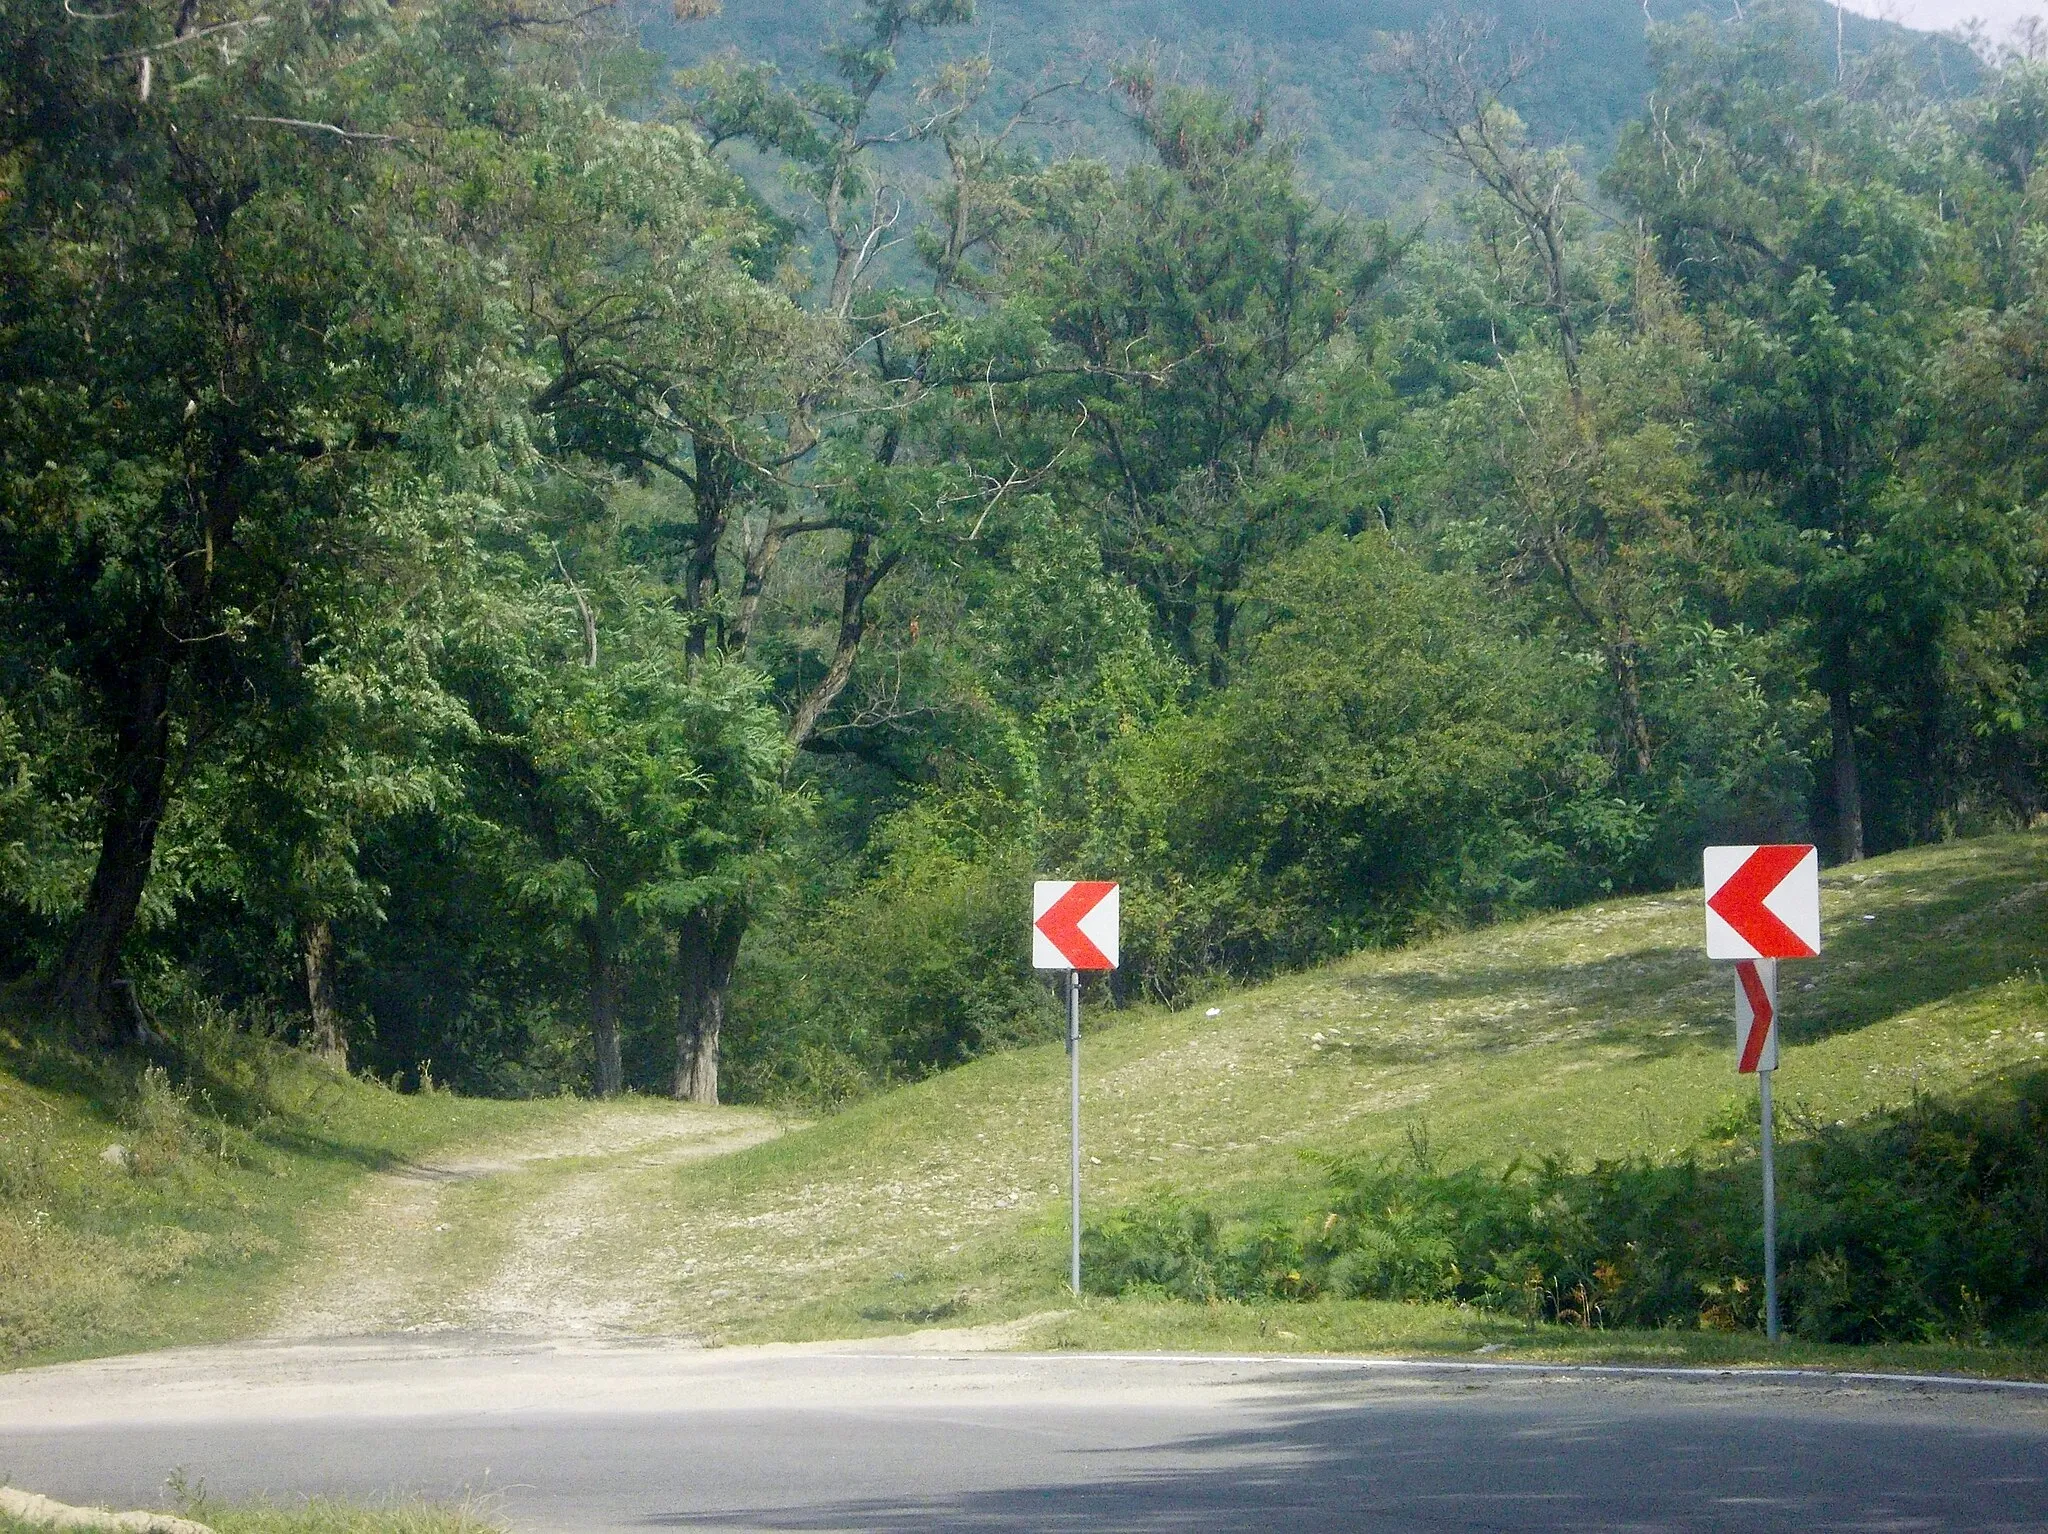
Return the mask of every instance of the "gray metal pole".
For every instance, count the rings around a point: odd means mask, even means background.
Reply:
[[[1757,1071],[1760,1093],[1762,1178],[1763,1182],[1764,1246],[1767,1338],[1774,1343],[1780,1339],[1780,1320],[1776,1252],[1776,1212],[1771,1081],[1772,1071],[1765,1069]]]
[[[1071,1231],[1071,1289],[1077,1298],[1081,1293],[1081,1233],[1082,1229],[1081,1154],[1080,1000],[1081,978],[1079,970],[1070,970],[1068,982],[1068,1050],[1070,1061]]]

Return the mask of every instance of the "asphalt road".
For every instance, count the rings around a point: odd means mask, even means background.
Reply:
[[[1524,1368],[1407,1366],[1364,1361],[884,1352],[869,1346],[721,1350],[443,1337],[189,1350],[0,1375],[0,1481],[74,1502],[161,1506],[171,1471],[220,1495],[475,1496],[520,1530],[993,1530],[2048,1529],[2048,1393],[1834,1379],[1607,1374]]]

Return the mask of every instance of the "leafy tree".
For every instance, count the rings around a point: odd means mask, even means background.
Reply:
[[[1738,614],[1753,602],[1755,514],[1744,502],[1713,497],[1699,438],[1697,382],[1704,362],[1697,327],[1672,304],[1662,277],[1644,262],[1633,271],[1632,326],[1595,331],[1582,350],[1576,401],[1557,354],[1521,351],[1473,372],[1464,391],[1442,405],[1416,412],[1390,442],[1383,471],[1390,506],[1438,560],[1472,570],[1516,604],[1522,624],[1596,660],[1607,681],[1602,737],[1616,792],[1638,808],[1633,829],[1595,855],[1606,876],[1626,886],[1683,877],[1703,837],[1798,833],[1804,824],[1807,780],[1804,663],[1781,640],[1742,626]]]
[[[624,586],[605,604],[575,589],[578,632],[542,632],[512,656],[498,655],[494,692],[478,699],[493,837],[511,889],[556,943],[584,959],[597,1090],[611,1096],[623,1088],[620,1007],[628,954],[658,937],[679,914],[702,908],[708,890],[728,883],[734,846],[752,846],[778,801],[783,749],[775,718],[760,696],[758,678],[723,660],[688,671],[677,663],[679,627]],[[679,1058],[675,1085],[687,1089],[702,1071],[716,1084],[716,1033],[699,1046],[713,1052],[709,1059]],[[600,605],[617,621],[598,623]]]
[[[1930,304],[1932,267],[1942,236],[1935,209],[1915,193],[1911,166],[1885,132],[1888,105],[1836,92],[1795,11],[1768,9],[1724,36],[1695,25],[1670,34],[1659,113],[1629,132],[1609,181],[1645,219],[1672,274],[1705,318],[1715,361],[1708,449],[1722,477],[1763,487],[1794,536],[1779,548],[1796,580],[1794,599],[1830,709],[1837,855],[1852,862],[1865,852],[1864,797],[1858,735],[1902,656],[1874,615],[1911,597],[1900,528],[1887,509],[1901,504],[1908,454],[1918,433],[1920,378],[1939,332],[1940,305]]]
[[[1547,812],[1542,805],[1598,797],[1605,774],[1588,761],[1570,678],[1533,643],[1500,633],[1483,620],[1484,594],[1462,576],[1432,573],[1376,530],[1348,539],[1329,533],[1268,568],[1249,595],[1247,644],[1231,686],[1130,744],[1120,763],[1125,810],[1113,834],[1118,865],[1136,873],[1126,946],[1171,994],[1182,954],[1236,972],[1303,963],[1372,942],[1396,940],[1467,913],[1510,908],[1536,893],[1543,837],[1564,835],[1570,812]]]
[[[1062,495],[1090,508],[1109,566],[1144,594],[1177,653],[1219,685],[1226,673],[1244,583],[1261,563],[1317,529],[1287,475],[1303,388],[1397,253],[1392,235],[1327,213],[1299,189],[1291,146],[1268,142],[1263,109],[1242,110],[1223,96],[1157,85],[1141,71],[1124,77],[1136,127],[1156,161],[1114,175],[1104,166],[1074,162],[1040,178],[1032,233],[1011,259],[1012,356],[1002,372],[1020,384],[1010,407],[1020,425],[1041,437],[1037,462],[1055,464]]]
[[[1570,248],[1584,209],[1584,190],[1570,150],[1558,145],[1544,150],[1529,144],[1523,122],[1505,98],[1537,68],[1540,50],[1519,41],[1495,50],[1496,20],[1440,15],[1422,33],[1396,33],[1378,66],[1403,86],[1397,117],[1431,144],[1446,169],[1467,175],[1480,185],[1512,223],[1525,258],[1537,276],[1542,306],[1552,322],[1565,378],[1575,408],[1580,402],[1580,322],[1575,313],[1584,296],[1575,292]]]
[[[679,667],[715,669],[747,654],[775,566],[790,543],[834,530],[833,518],[803,513],[787,472],[816,446],[815,411],[832,396],[839,365],[834,327],[811,319],[755,271],[774,257],[776,233],[739,181],[712,159],[687,128],[602,117],[587,110],[526,143],[532,169],[516,183],[527,203],[515,247],[522,272],[528,345],[546,380],[531,400],[557,458],[599,466],[626,482],[651,480],[682,497],[688,516],[678,518],[660,496],[640,535],[642,557],[666,574],[686,619],[671,661]],[[716,1102],[718,1043],[730,974],[757,890],[741,874],[767,850],[755,845],[736,849],[724,876],[699,883],[699,903],[674,910],[676,1095]],[[850,661],[875,573],[849,550]],[[796,704],[821,712],[837,694],[819,687],[820,697]]]
[[[335,922],[379,919],[380,892],[359,864],[362,839],[374,826],[452,802],[459,794],[458,752],[475,731],[473,721],[438,673],[442,649],[440,626],[456,620],[446,599],[460,596],[479,572],[447,566],[446,522],[429,515],[407,555],[410,609],[383,600],[383,579],[359,585],[360,611],[332,610],[323,642],[243,729],[198,797],[218,805],[222,856],[212,881],[295,950],[303,983],[309,1045],[332,1064],[346,1068],[349,1042],[335,975]]]
[[[74,690],[99,789],[96,865],[47,988],[53,1007],[87,1037],[107,1029],[124,946],[144,897],[159,834],[188,767],[291,678],[295,655],[320,634],[329,597],[379,540],[392,507],[459,483],[491,399],[475,389],[501,319],[463,213],[464,176],[520,118],[520,90],[504,66],[505,40],[554,15],[492,3],[435,5],[392,16],[352,7],[228,3],[84,13],[32,3],[7,7],[0,160],[8,182],[0,213],[0,354],[9,406],[0,429],[0,574],[33,670],[60,673]]]
[[[971,19],[966,0],[871,0],[858,11],[854,33],[825,45],[829,74],[785,89],[767,69],[722,62],[681,76],[689,115],[713,143],[741,137],[783,158],[795,187],[811,200],[829,245],[828,270],[815,294],[819,335],[840,349],[813,364],[774,419],[775,445],[726,449],[700,422],[688,427],[695,459],[690,473],[670,459],[660,466],[686,484],[698,511],[685,558],[686,602],[695,609],[722,605],[733,614],[718,636],[728,654],[745,655],[755,639],[754,621],[778,560],[793,539],[829,539],[837,601],[821,674],[801,682],[803,646],[787,696],[787,741],[799,749],[812,741],[851,681],[870,628],[874,594],[956,500],[960,477],[906,453],[908,419],[928,389],[937,315],[932,303],[874,290],[876,263],[906,210],[880,168],[879,154],[892,144],[944,137],[961,178],[986,168],[987,157],[970,149],[956,125],[977,97],[972,78],[950,78],[935,86],[936,109],[919,122],[885,132],[873,124],[879,94],[897,70],[897,49],[907,35]],[[678,929],[678,1039],[716,1040],[738,952],[758,900],[737,885],[683,916]],[[961,215],[937,286],[958,285],[984,226],[972,215]],[[843,425],[826,434],[813,425],[812,409],[832,390],[856,408]],[[701,1101],[715,1098],[715,1076],[701,1065],[678,1076]],[[750,505],[735,551],[728,552],[729,503]],[[683,1053],[699,1062],[716,1059],[716,1046],[684,1042]],[[808,482],[796,468],[814,457],[818,474]]]

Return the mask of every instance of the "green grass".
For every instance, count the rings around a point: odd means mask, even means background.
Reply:
[[[1302,1213],[1321,1191],[1301,1152],[1396,1153],[1419,1132],[1448,1166],[1556,1152],[1576,1159],[1713,1153],[1744,1131],[1755,1087],[1733,1073],[1732,979],[1705,959],[1697,891],[1600,905],[1349,961],[1180,1011],[1092,1012],[1084,1056],[1088,1206],[1099,1214],[1160,1187],[1245,1218]],[[652,1240],[668,1225],[688,1225],[664,1326],[740,1341],[871,1334],[1063,1312],[1022,1334],[1045,1345],[1248,1347],[1280,1325],[1266,1309],[1091,1300],[1077,1310],[1064,1290],[1065,1059],[1054,1046],[985,1059],[721,1161],[651,1175],[640,1190]],[[1780,971],[1784,1053],[1776,1084],[1787,1128],[1852,1120],[1924,1095],[1995,1091],[2048,1061],[2048,835],[2026,834],[1920,849],[1826,876],[1824,957]],[[1544,1334],[1501,1339],[1469,1317],[1336,1305],[1285,1307],[1290,1346],[1403,1351],[1564,1349],[1578,1356],[1764,1357],[1746,1338]],[[1980,1352],[1888,1349],[1899,1361],[1985,1357]],[[1997,1366],[2041,1373],[2031,1355],[2012,1355]]]
[[[386,1505],[366,1505],[317,1498],[288,1504],[265,1502],[219,1504],[200,1498],[182,1507],[176,1515],[205,1525],[218,1534],[501,1534],[504,1525],[470,1507],[418,1502],[396,1502]],[[46,1534],[51,1525],[32,1523],[0,1514],[0,1534]]]
[[[96,1063],[30,1042],[0,1020],[0,1367],[245,1335],[256,1329],[320,1225],[367,1173],[456,1143],[547,1132],[597,1108],[573,1101],[497,1102],[459,1099],[444,1093],[407,1095],[330,1070],[299,1052],[258,1041],[212,1037],[179,1085],[162,1072],[136,1080],[133,1065]],[[129,1153],[119,1165],[104,1159],[114,1145]]]
[[[1799,1367],[2048,1379],[2048,1357],[2040,1349],[1943,1344],[1855,1347],[1786,1341],[1774,1347],[1755,1334],[1676,1330],[1634,1331],[1524,1325],[1517,1321],[1450,1304],[1355,1300],[1341,1301],[1189,1304],[1166,1300],[1090,1298],[1077,1308],[1024,1328],[1020,1340],[1028,1347],[1093,1351],[1176,1350],[1225,1353],[1374,1353],[1424,1357],[1480,1356],[1495,1362],[1609,1363],[1645,1367]]]
[[[376,1231],[336,1220],[368,1172],[459,1145],[469,1155],[543,1143],[574,1154],[440,1191],[430,1252],[404,1230],[386,1232],[455,1317],[519,1243],[529,1290],[631,1301],[603,1324],[730,1342],[866,1336],[1007,1321],[1023,1345],[1427,1353],[1719,1364],[1774,1360],[2048,1375],[2042,1352],[1941,1346],[1770,1350],[1753,1336],[1541,1329],[1452,1307],[1346,1303],[1186,1305],[1134,1298],[1074,1302],[1065,1289],[1066,1061],[1057,1045],[1005,1053],[874,1099],[745,1151],[682,1164],[637,1149],[626,1118],[653,1105],[491,1102],[393,1093],[272,1046],[202,1039],[184,1089],[36,1048],[0,1026],[0,1361],[16,1364],[251,1334]],[[1733,1073],[1732,979],[1703,958],[1698,892],[1603,904],[1341,963],[1177,1011],[1091,1007],[1084,1050],[1088,1208],[1098,1216],[1162,1188],[1234,1219],[1298,1218],[1324,1194],[1303,1153],[1396,1154],[1422,1134],[1446,1167],[1532,1156],[1726,1156],[1750,1133],[1754,1086]],[[1917,850],[1827,875],[1825,956],[1781,972],[1783,1125],[1791,1136],[1900,1106],[1913,1096],[1990,1098],[2048,1065],[2048,835],[2030,833]],[[533,1247],[535,1209],[578,1188],[599,1202],[558,1223],[576,1237],[558,1249]],[[615,1147],[586,1166],[577,1146]],[[101,1159],[118,1142],[132,1165]]]

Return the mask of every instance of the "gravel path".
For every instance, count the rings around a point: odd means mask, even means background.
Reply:
[[[632,1187],[663,1168],[734,1152],[776,1136],[784,1126],[767,1113],[631,1101],[608,1107],[557,1134],[480,1146],[373,1177],[317,1243],[299,1281],[289,1286],[266,1331],[274,1339],[293,1340],[457,1330],[554,1337],[632,1334],[656,1325],[669,1305],[672,1274],[664,1241],[650,1242],[644,1198]]]

